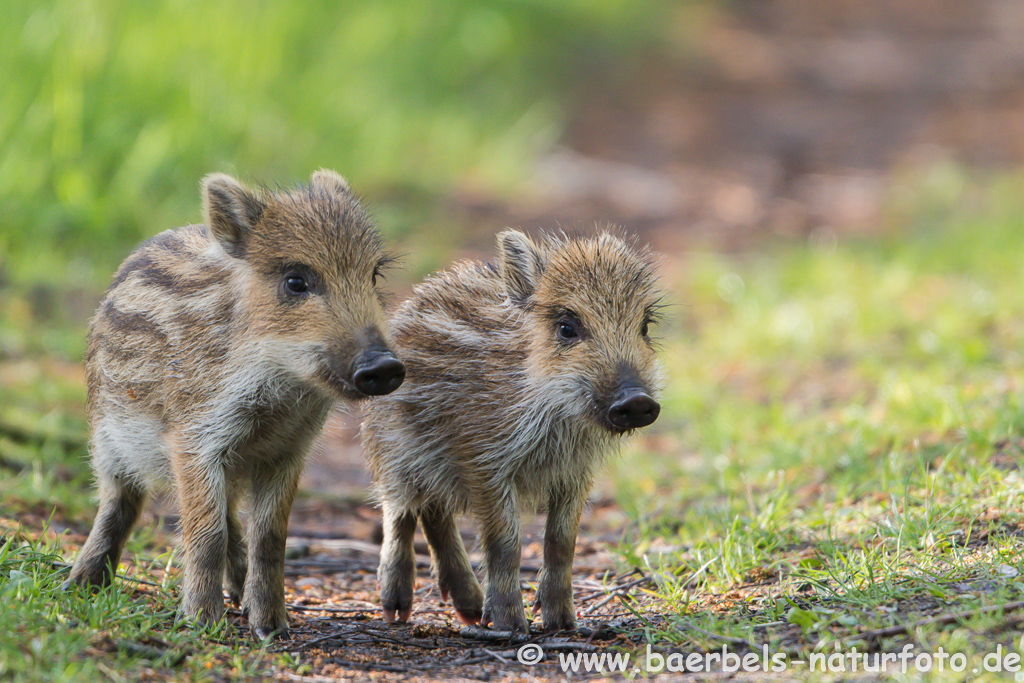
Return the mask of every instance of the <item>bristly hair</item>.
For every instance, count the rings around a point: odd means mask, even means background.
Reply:
[[[664,311],[670,306],[665,301],[665,295],[659,295],[654,301],[645,308],[645,315],[647,319],[651,324],[660,325],[664,323],[667,317]]]
[[[378,259],[374,268],[374,275],[386,281],[386,274],[394,265],[402,263],[402,257],[396,253],[392,252],[383,252]],[[375,279],[374,283],[378,301],[386,311],[392,309],[395,302],[395,294],[389,290],[381,289]]]
[[[384,251],[378,259],[375,265],[375,274],[383,277],[390,270],[395,266],[403,264],[403,257],[394,252]]]
[[[518,575],[520,525],[516,507],[549,503],[548,530],[556,529],[568,540],[558,552],[561,558],[572,556],[576,527],[597,470],[624,437],[656,418],[663,372],[639,318],[648,323],[661,319],[662,297],[651,253],[635,239],[606,231],[571,236],[561,229],[530,236],[519,230],[504,230],[496,236],[497,265],[464,261],[426,279],[390,319],[396,350],[409,370],[401,390],[364,405],[363,445],[375,479],[377,498],[385,509],[385,544],[381,559],[382,606],[397,604],[394,597],[407,586],[407,528],[398,529],[393,520],[413,519],[425,509],[443,513],[446,526],[452,514],[470,511],[488,534],[515,552],[488,567],[488,579],[517,593]],[[643,418],[619,418],[617,402],[641,398],[636,392],[647,393]],[[434,548],[440,558],[466,556],[459,542],[456,547]],[[477,586],[466,557],[460,584]],[[551,628],[575,626],[572,606],[566,602],[567,617]],[[581,324],[566,332],[557,323],[571,315]],[[484,595],[476,586],[478,606],[463,596],[463,607],[482,608]],[[551,619],[551,604],[541,606],[546,626]],[[514,595],[511,604],[522,605],[521,595]],[[418,519],[428,525],[433,514]]]

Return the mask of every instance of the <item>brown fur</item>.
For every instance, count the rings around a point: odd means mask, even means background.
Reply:
[[[464,621],[491,623],[498,629],[528,629],[519,584],[520,504],[546,503],[548,514],[538,600],[546,629],[575,628],[570,573],[580,517],[600,459],[631,426],[611,422],[613,407],[645,408],[642,427],[658,415],[653,398],[660,372],[646,326],[656,314],[659,298],[653,269],[646,253],[611,235],[574,239],[550,237],[537,244],[518,231],[508,231],[498,236],[498,267],[465,262],[420,284],[391,320],[395,345],[409,369],[409,379],[400,390],[368,407],[363,424],[364,443],[384,512],[384,545],[379,573],[383,611],[388,621],[409,619],[413,593],[412,536],[418,517],[431,548],[437,585]],[[478,520],[488,579],[486,597],[477,582],[455,525],[455,515],[466,510]],[[567,324],[577,336],[563,339]]]
[[[314,173],[309,186],[286,193],[253,192],[226,175],[212,175],[203,181],[206,224],[163,232],[138,248],[120,268],[91,325],[86,359],[92,459],[99,483],[100,507],[94,526],[68,581],[91,585],[109,584],[128,535],[138,516],[147,488],[171,481],[181,506],[181,530],[185,561],[182,613],[203,622],[220,619],[224,611],[222,582],[233,601],[247,610],[252,631],[262,638],[287,628],[283,586],[283,559],[288,516],[306,453],[336,398],[357,399],[365,395],[356,374],[374,359],[389,358],[394,372],[401,372],[385,341],[383,313],[374,280],[384,261],[380,240],[345,181],[332,171]],[[237,513],[243,494],[250,495],[249,548]]]

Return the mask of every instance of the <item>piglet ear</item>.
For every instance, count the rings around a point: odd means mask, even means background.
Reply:
[[[533,294],[543,270],[542,250],[521,231],[509,230],[498,233],[497,242],[499,257],[499,271],[509,296],[514,300],[524,301]]]
[[[202,190],[206,222],[212,235],[229,255],[239,258],[244,256],[247,240],[266,206],[260,196],[244,186],[232,177],[219,173],[206,176],[202,182]]]
[[[320,169],[313,174],[311,178],[311,185],[315,188],[334,194],[345,195],[352,195],[351,189],[346,179],[334,171],[326,169]]]

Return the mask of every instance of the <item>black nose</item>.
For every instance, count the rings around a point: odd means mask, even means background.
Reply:
[[[618,398],[609,408],[607,415],[609,422],[615,427],[622,430],[636,429],[652,424],[657,418],[660,412],[660,405],[642,390],[638,388],[634,388]]]
[[[392,392],[401,386],[405,377],[405,365],[388,352],[374,356],[359,364],[353,374],[353,384],[359,392],[368,395],[384,395]]]

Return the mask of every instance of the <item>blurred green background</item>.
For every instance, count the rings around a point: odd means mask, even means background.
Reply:
[[[213,170],[229,171],[253,182],[288,184],[305,179],[317,167],[336,168],[367,196],[404,195],[426,202],[453,187],[474,183],[493,188],[508,188],[559,137],[577,73],[624,70],[636,43],[657,30],[658,3],[604,2],[415,2],[396,0],[368,3],[105,1],[46,2],[11,0],[0,28],[0,61],[5,75],[0,84],[0,199],[5,207],[1,240],[8,279],[26,282],[49,252],[74,261],[72,281],[110,270],[128,246],[160,229],[198,220],[197,180]],[[390,231],[412,230],[409,220],[384,221]]]

